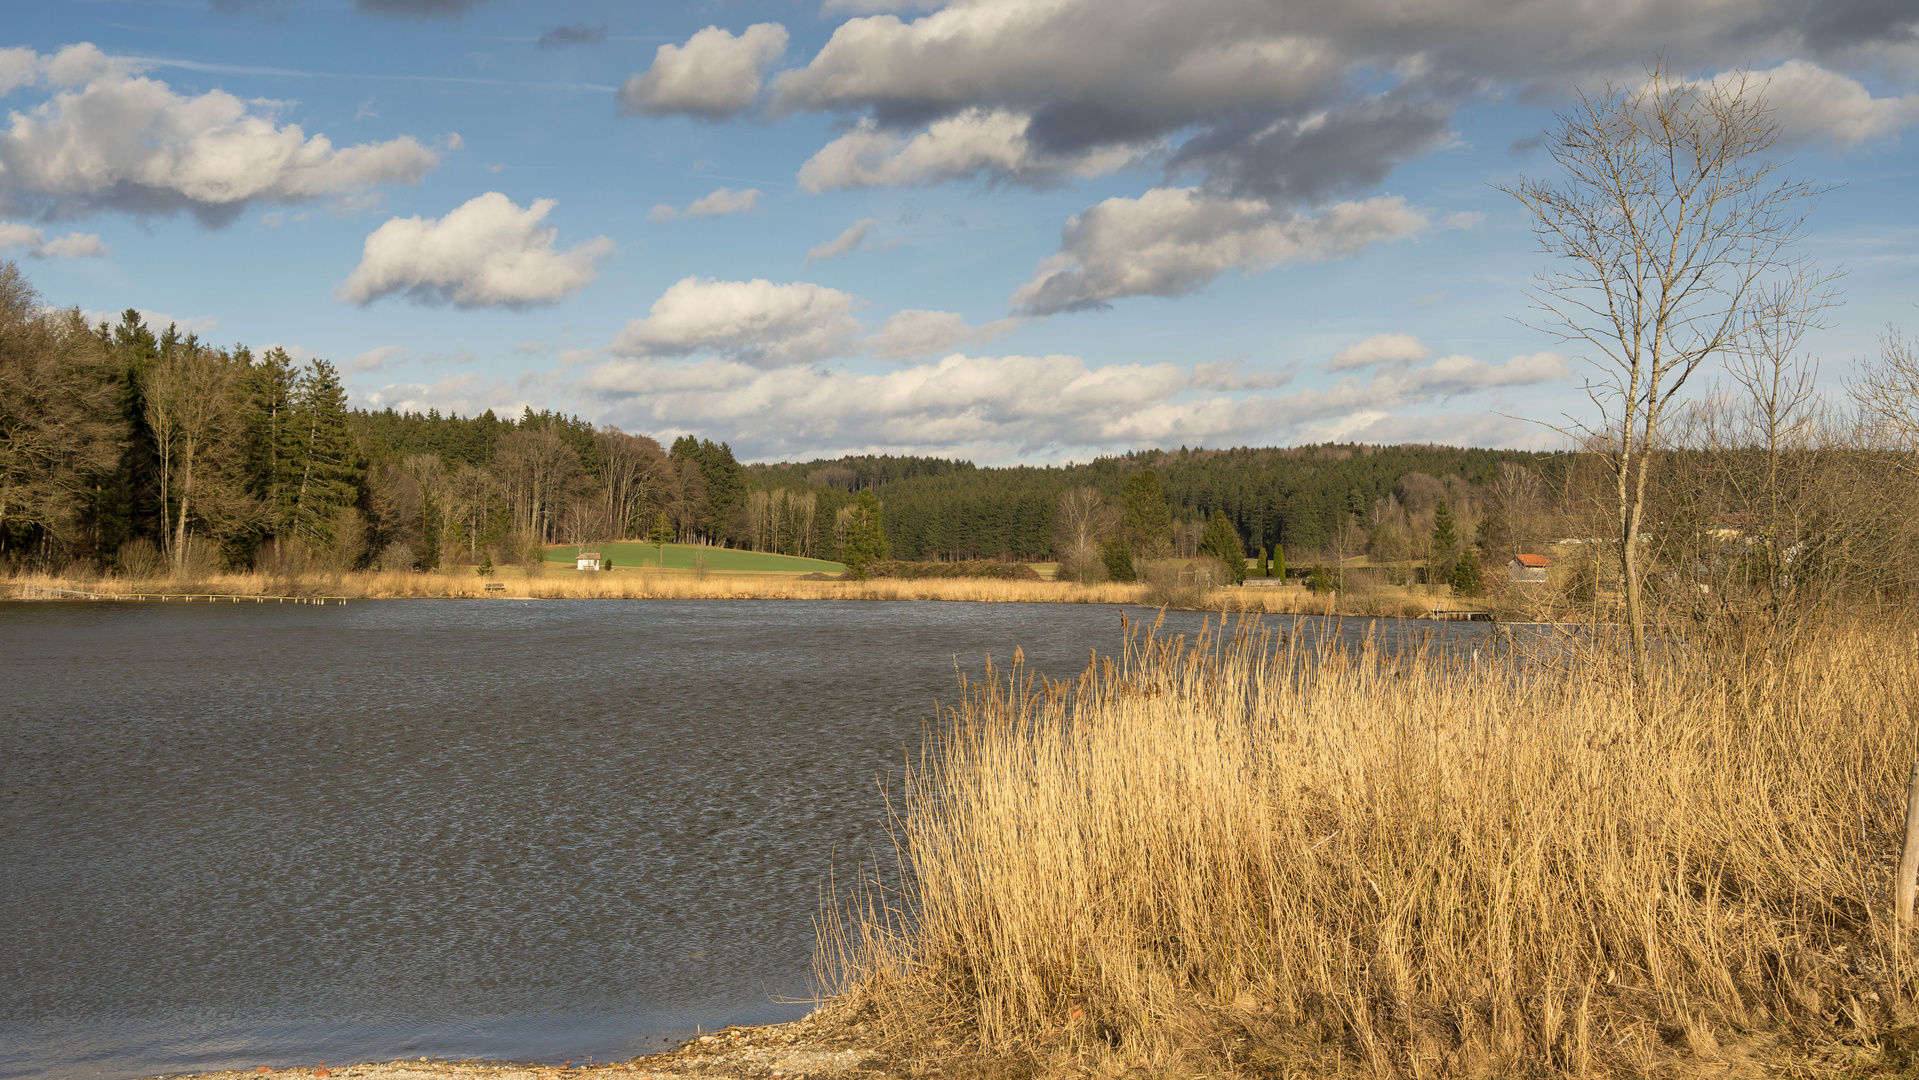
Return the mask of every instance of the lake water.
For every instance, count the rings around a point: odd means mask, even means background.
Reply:
[[[0,1077],[127,1078],[174,1072],[441,1055],[551,1061],[622,1060],[726,1023],[771,1023],[803,1015],[819,890],[826,874],[886,844],[880,778],[897,772],[939,703],[952,702],[957,676],[1022,648],[1031,667],[1063,679],[1119,644],[1121,608],[1088,606],[934,603],[514,601],[361,601],[341,607],[0,603]],[[1202,616],[1172,614],[1168,630],[1193,632]]]

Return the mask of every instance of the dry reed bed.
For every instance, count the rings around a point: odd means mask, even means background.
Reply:
[[[1434,1077],[1757,1075],[1763,1067],[1867,1059],[1909,1037],[1914,959],[1888,920],[1919,674],[1909,634],[1830,629],[1788,657],[1729,647],[1670,672],[1638,702],[1597,660],[1524,673],[1369,647],[1355,655],[1242,631],[1224,641],[1143,641],[1069,685],[1035,685],[1017,667],[970,686],[907,778],[895,825],[902,890],[867,886],[833,903],[822,921],[821,974],[843,1014],[877,1020],[900,1054],[969,1058],[986,1073]]]
[[[1147,586],[1133,584],[1018,581],[978,578],[930,579],[806,580],[791,576],[700,574],[638,570],[605,573],[549,572],[530,574],[508,569],[487,579],[471,573],[357,572],[290,576],[254,573],[223,574],[191,581],[131,580],[116,577],[77,579],[41,574],[22,574],[10,583],[117,596],[145,593],[312,596],[341,596],[351,598],[477,598],[487,596],[488,581],[505,586],[496,596],[551,599],[715,599],[916,600],[1155,605]],[[1332,600],[1296,589],[1217,589],[1197,602],[1208,609],[1246,612],[1334,614]]]

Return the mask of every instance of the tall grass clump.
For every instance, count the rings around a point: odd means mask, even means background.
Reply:
[[[857,1019],[901,1056],[974,1062],[975,1075],[1197,1075],[1479,1077],[1688,1074],[1745,1075],[1781,1064],[1870,1062],[1906,1052],[1916,968],[1891,912],[1919,669],[1909,633],[1865,627],[1826,628],[1788,654],[1729,642],[1675,649],[1656,684],[1635,692],[1600,653],[1524,665],[1370,643],[1355,651],[1222,626],[1194,644],[1145,637],[1068,685],[1033,680],[1017,666],[966,687],[907,775],[896,808],[897,884],[867,883],[830,904],[821,921],[820,973],[840,1015]]]

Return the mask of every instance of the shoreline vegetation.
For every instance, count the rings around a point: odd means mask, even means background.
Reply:
[[[1170,597],[1156,595],[1152,583],[1096,583],[966,577],[871,578],[859,581],[785,574],[705,573],[644,569],[590,573],[547,569],[529,575],[520,567],[489,574],[368,571],[290,575],[225,572],[186,580],[99,578],[22,572],[0,582],[0,599],[84,602],[89,596],[110,600],[142,595],[262,597],[341,597],[349,599],[444,599],[891,600],[1132,605],[1250,613],[1368,616],[1408,616],[1423,613],[1436,603],[1463,610],[1461,602],[1407,594],[1389,603],[1343,604],[1339,593],[1314,593],[1302,586],[1253,588],[1221,587]],[[60,596],[52,590],[81,595]]]
[[[1628,680],[1628,643],[1572,644],[1528,663],[1483,662],[1379,635],[1357,649],[1222,618],[1195,641],[1135,636],[1120,656],[1098,658],[1075,683],[1051,683],[1012,665],[967,685],[891,793],[894,873],[839,883],[821,917],[817,975],[840,1024],[862,1026],[897,1074],[984,1077],[1910,1077],[1919,1062],[1919,953],[1894,900],[1919,683],[1911,616],[1894,608],[1803,627],[1725,625],[1660,655],[1649,682]]]

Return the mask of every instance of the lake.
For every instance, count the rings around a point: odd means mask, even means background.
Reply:
[[[881,782],[898,771],[958,678],[1022,647],[1030,668],[1060,679],[1079,674],[1091,649],[1117,649],[1122,608],[1033,603],[486,601],[359,601],[343,607],[0,603],[0,1077],[129,1078],[162,1073],[440,1055],[552,1061],[622,1060],[729,1023],[770,1023],[804,1015],[815,914],[826,875],[887,844]],[[1168,630],[1193,633],[1203,616],[1174,612]]]

